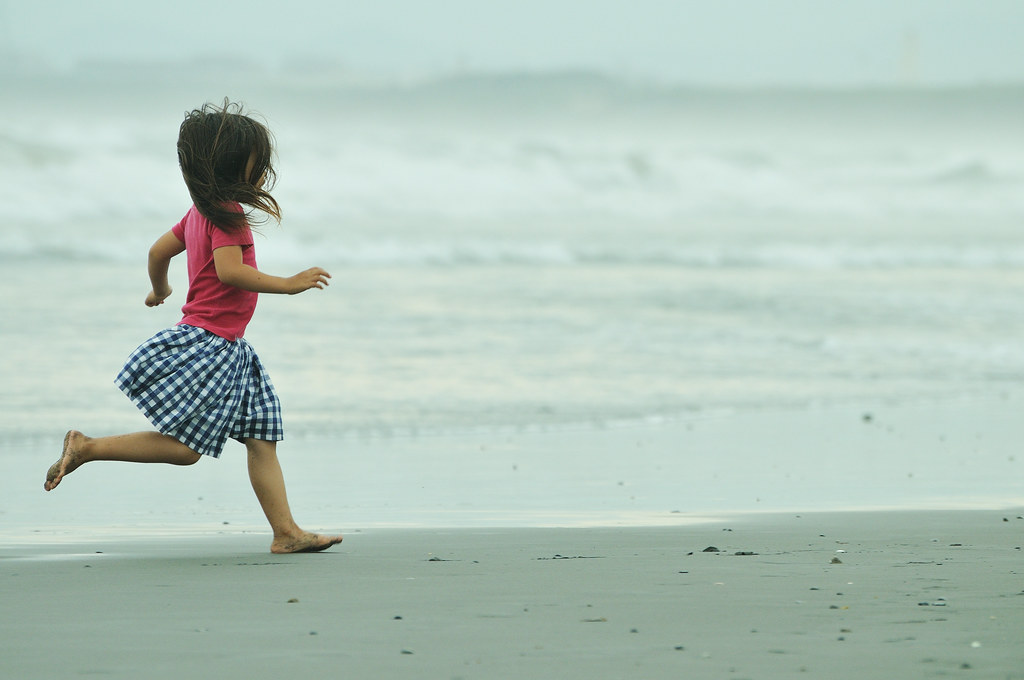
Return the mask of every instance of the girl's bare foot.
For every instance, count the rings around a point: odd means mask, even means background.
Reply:
[[[49,468],[44,486],[45,491],[50,491],[60,483],[63,477],[76,469],[81,464],[76,455],[81,445],[87,438],[81,433],[71,429],[65,435],[61,457]]]
[[[299,534],[286,536],[276,537],[271,546],[271,552],[277,554],[307,552],[317,552],[322,551],[342,542],[343,536],[325,536],[308,532],[300,532]]]

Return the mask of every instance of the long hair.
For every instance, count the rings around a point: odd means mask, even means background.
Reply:
[[[277,178],[272,164],[273,140],[267,127],[242,112],[242,106],[225,98],[223,106],[217,107],[209,103],[186,114],[179,130],[177,153],[182,175],[196,208],[217,227],[225,231],[233,231],[246,226],[250,214],[239,212],[236,204],[242,204],[261,211],[281,222],[280,206],[269,192]]]

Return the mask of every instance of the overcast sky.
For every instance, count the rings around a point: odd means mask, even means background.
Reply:
[[[163,60],[212,54],[235,55],[274,66],[303,55],[338,61],[354,71],[400,75],[427,75],[462,70],[485,71],[587,69],[634,77],[685,83],[733,85],[811,84],[832,85],[915,83],[930,84],[1024,81],[1024,0],[297,0],[293,2],[177,0],[152,3],[135,0],[0,0],[0,59],[20,55],[64,66],[92,58]]]

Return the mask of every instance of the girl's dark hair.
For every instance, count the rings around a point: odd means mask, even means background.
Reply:
[[[281,214],[279,205],[269,192],[277,179],[272,165],[273,143],[271,135],[266,126],[243,114],[241,105],[225,99],[222,108],[208,104],[187,114],[179,129],[177,152],[182,175],[196,208],[217,227],[225,231],[234,231],[247,225],[248,215],[237,210],[236,202],[260,210],[280,222]],[[253,166],[247,169],[251,157]]]

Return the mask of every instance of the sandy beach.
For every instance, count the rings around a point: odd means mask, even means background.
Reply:
[[[364,678],[769,678],[1024,677],[1024,583],[1021,579],[1024,520],[1019,512],[975,511],[734,515],[699,524],[655,528],[357,530],[329,554],[282,556],[266,554],[266,536],[222,530],[187,535],[64,537],[39,535],[34,541],[0,547],[0,581],[4,603],[0,629],[0,675],[6,678],[112,677],[117,678],[273,678],[296,672]]]
[[[3,459],[0,547],[0,677],[275,678],[296,670],[361,678],[926,678],[931,677],[1024,678],[1024,518],[1015,445],[1022,432],[1017,397],[1001,396],[926,403],[764,411],[657,423],[547,431],[291,441],[282,455],[297,518],[308,530],[346,533],[346,542],[326,554],[277,556],[268,553],[270,539],[245,475],[242,448],[188,469],[110,464],[86,465],[48,494],[40,486],[61,439],[25,440]]]

